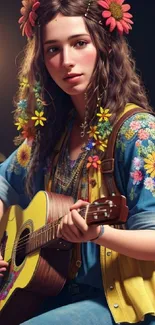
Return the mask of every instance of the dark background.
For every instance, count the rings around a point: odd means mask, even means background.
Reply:
[[[0,151],[7,156],[15,149],[13,142],[13,138],[17,133],[16,128],[13,124],[13,115],[12,113],[14,108],[12,103],[13,97],[17,88],[17,68],[16,59],[25,44],[26,40],[21,34],[19,27],[18,20],[20,16],[21,0],[1,0],[0,9]],[[155,87],[154,83],[155,71],[155,27],[155,0],[128,0],[127,2],[132,6],[131,11],[134,17],[134,25],[132,31],[127,38],[133,51],[133,56],[136,60],[137,71],[141,76],[145,85],[151,106],[155,109]]]

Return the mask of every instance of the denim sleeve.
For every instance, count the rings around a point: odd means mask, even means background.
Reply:
[[[19,195],[17,193],[14,189],[3,176],[0,175],[0,197],[3,202],[4,202],[7,207],[11,205],[18,204],[19,202]]]
[[[126,225],[128,229],[155,229],[155,116],[148,113],[137,113],[126,121],[121,128],[117,139],[115,153],[115,176],[117,185],[121,193],[126,196],[129,209],[128,219]]]
[[[0,197],[6,206],[15,205],[17,204],[24,208],[28,205],[29,201],[28,197],[25,193],[25,178],[27,171],[27,166],[30,159],[30,154],[31,150],[29,145],[25,142],[15,151],[1,164],[0,165]]]
[[[140,229],[144,229],[155,230],[155,212],[153,211],[154,212],[148,211],[150,212],[145,211],[131,216],[130,217],[127,222],[126,227],[128,229],[133,230]]]

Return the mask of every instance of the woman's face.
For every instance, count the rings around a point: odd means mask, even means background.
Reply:
[[[59,14],[46,25],[43,30],[43,37],[44,59],[46,67],[48,71],[52,78],[61,89],[65,92],[70,95],[76,95],[84,93],[88,85],[93,71],[96,63],[97,56],[97,52],[89,33],[85,25],[84,21],[82,17],[70,17]]]

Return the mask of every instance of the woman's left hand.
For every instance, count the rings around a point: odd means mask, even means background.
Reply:
[[[58,237],[62,238],[70,242],[77,243],[85,242],[93,240],[95,238],[99,235],[100,231],[100,226],[96,225],[92,225],[88,226],[85,220],[79,213],[78,210],[82,207],[84,207],[89,203],[81,200],[78,200],[70,209],[69,213],[63,217],[58,227],[57,236]]]

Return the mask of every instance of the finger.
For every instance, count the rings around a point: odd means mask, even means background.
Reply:
[[[72,217],[71,213],[70,215],[69,213],[67,221],[67,225],[64,225],[64,228],[63,228],[61,233],[64,239],[65,238],[67,240],[74,242],[78,239],[81,238],[82,234],[81,232],[76,226],[73,222]]]
[[[1,267],[3,268],[0,268],[0,272],[5,272],[7,269],[5,267]]]
[[[65,215],[62,219],[59,225],[58,224],[57,235],[58,238],[62,238],[63,237],[63,233],[65,225],[66,223],[67,225],[67,215]]]
[[[89,204],[89,202],[81,200],[78,200],[75,204],[70,207],[70,211],[74,209],[78,209],[83,206],[85,206]]]
[[[73,236],[77,238],[81,237],[82,234],[79,228],[75,225],[73,221],[72,214],[70,213],[68,217],[68,222],[69,228],[68,228],[70,232]]]
[[[72,210],[72,219],[74,224],[81,232],[83,235],[88,229],[88,225],[86,223],[85,219],[83,219],[80,215],[77,210]]]
[[[8,267],[8,263],[4,262],[5,263],[0,264],[0,271],[1,269],[1,268],[5,267],[6,269]]]
[[[67,222],[65,222],[66,220],[64,222],[63,227],[61,231],[61,232],[63,236],[64,237],[68,240],[73,241],[78,238],[81,237],[82,233],[81,232],[73,222],[72,218],[72,214],[70,212],[67,216]]]
[[[6,261],[2,260],[0,262],[0,268],[3,267],[7,267],[8,265],[8,263]]]
[[[67,231],[62,235],[62,239],[63,239],[69,242],[73,243],[77,243],[82,241],[82,236],[80,233],[78,237],[73,234],[74,233],[68,232]]]
[[[57,234],[57,237],[62,238],[68,241],[72,242],[76,242],[82,235],[81,231],[75,226],[73,222],[71,213],[67,214],[69,215],[64,216],[64,217],[60,225],[59,226]]]
[[[62,219],[59,226],[60,226],[60,230],[62,234],[64,229],[67,225],[68,223],[68,215],[65,215]]]

